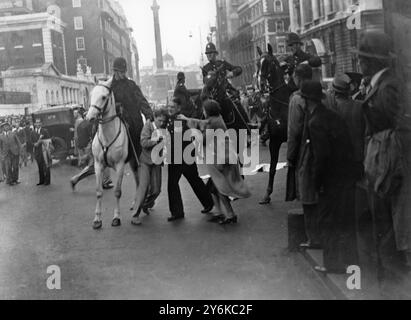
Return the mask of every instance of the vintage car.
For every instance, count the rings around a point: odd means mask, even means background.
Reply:
[[[74,116],[72,107],[54,107],[32,113],[33,123],[35,123],[37,119],[40,119],[44,128],[48,130],[52,139],[54,150],[52,156],[54,159],[65,160],[69,156],[74,155]]]

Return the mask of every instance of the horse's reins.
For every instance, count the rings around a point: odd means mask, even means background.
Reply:
[[[210,92],[212,99],[216,97],[218,93],[218,87],[223,86],[222,82],[224,78],[220,76],[220,72],[223,70],[220,66],[216,71],[217,77],[217,86],[213,88]],[[246,127],[247,131],[251,134],[251,129],[239,110],[236,104],[226,92],[225,94],[229,99],[240,117],[242,121]],[[227,123],[227,125],[231,125],[235,123],[236,116],[234,112],[233,113],[233,121]]]

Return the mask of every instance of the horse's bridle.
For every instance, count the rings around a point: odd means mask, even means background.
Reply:
[[[95,105],[90,106],[99,111],[99,115],[97,119],[97,123],[100,125],[102,124],[106,124],[112,121],[118,117],[121,121],[120,115],[116,112],[116,114],[112,116],[107,119],[103,119],[104,114],[106,113],[109,101],[112,94],[113,93],[111,88],[103,84],[97,84],[97,86],[101,86],[104,87],[109,90],[109,94],[102,108]],[[106,165],[107,166],[108,166],[107,155],[109,148],[116,142],[119,137],[121,133],[121,124],[120,124],[118,133],[111,143],[106,146],[105,147],[103,143],[101,140],[99,135],[97,133],[97,137],[100,145],[103,151],[104,161]]]
[[[95,86],[100,86],[105,88],[109,90],[109,94],[107,99],[102,107],[97,106],[95,105],[91,105],[91,107],[97,109],[99,112],[99,117],[98,115],[97,122],[100,124],[104,124],[108,123],[112,121],[120,115],[116,113],[115,115],[110,117],[107,119],[103,119],[104,114],[106,113],[109,101],[113,91],[111,90],[113,89],[103,84],[98,84]]]
[[[261,82],[262,80],[261,78],[263,78],[265,83],[264,86],[268,89],[261,92],[264,93],[262,94],[268,93],[270,97],[270,99],[272,99],[278,103],[284,105],[288,107],[288,102],[282,101],[275,98],[274,95],[277,92],[281,89],[285,87],[286,85],[285,83],[281,83],[277,86],[273,88],[268,80],[269,76],[267,77],[262,77],[261,73],[262,65],[260,62],[260,71],[259,69],[260,76]],[[275,61],[275,59],[273,62],[276,67],[279,67]],[[261,83],[260,86],[261,88]]]

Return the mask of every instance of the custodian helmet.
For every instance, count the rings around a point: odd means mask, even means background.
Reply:
[[[127,70],[127,64],[126,60],[122,57],[118,57],[114,60],[112,68],[114,70],[112,71],[126,72]]]
[[[205,54],[217,53],[218,55],[218,52],[215,45],[211,42],[209,42],[206,46],[206,50]]]

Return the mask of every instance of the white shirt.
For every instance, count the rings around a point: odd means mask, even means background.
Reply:
[[[372,78],[370,83],[370,87],[369,91],[371,91],[375,86],[383,74],[387,71],[388,71],[388,68],[385,68],[381,70],[375,74]]]

